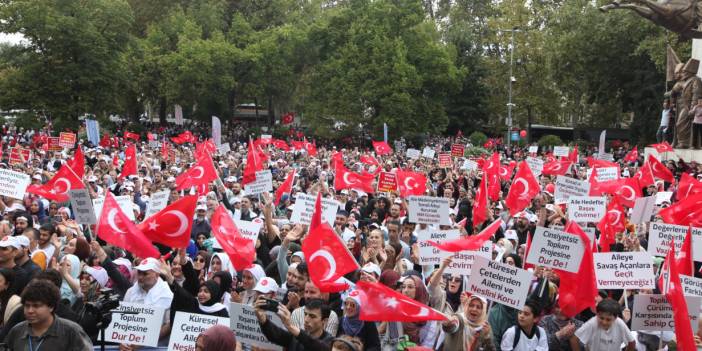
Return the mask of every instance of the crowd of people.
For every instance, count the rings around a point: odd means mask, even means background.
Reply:
[[[147,221],[153,195],[164,190],[169,191],[168,205],[193,194],[197,198],[186,245],[175,247],[154,243],[158,257],[140,257],[125,246],[107,242],[101,225],[79,224],[70,201],[59,201],[27,191],[23,198],[1,197],[0,248],[0,336],[9,350],[89,350],[101,343],[99,334],[112,300],[164,309],[158,346],[167,347],[177,312],[232,318],[232,304],[249,305],[267,342],[289,350],[455,350],[478,351],[588,350],[595,351],[672,349],[681,344],[674,331],[632,330],[632,309],[635,294],[666,294],[662,285],[651,289],[600,289],[590,296],[587,307],[574,314],[564,312],[560,300],[563,271],[525,262],[531,240],[539,227],[561,230],[569,223],[567,205],[555,198],[557,174],[535,175],[541,189],[519,210],[506,199],[527,156],[549,163],[560,162],[548,147],[531,153],[527,147],[495,145],[482,157],[452,157],[450,165],[440,165],[438,154],[450,153],[455,144],[471,146],[463,137],[435,137],[414,148],[434,150],[435,157],[409,156],[406,150],[382,150],[321,143],[287,150],[267,141],[256,143],[256,153],[264,158],[263,169],[272,172],[273,193],[247,194],[244,181],[254,141],[222,138],[229,148],[208,151],[218,177],[204,188],[178,189],[177,178],[190,171],[202,155],[198,147],[210,136],[194,134],[197,141],[174,143],[169,139],[184,130],[172,126],[154,139],[143,135],[102,146],[78,139],[74,147],[49,152],[38,137],[44,131],[27,131],[7,126],[2,129],[5,148],[0,168],[28,174],[36,188],[50,183],[63,166],[75,164],[76,152],[84,163],[80,178],[92,199],[128,195],[135,225]],[[521,309],[498,302],[472,290],[467,281],[472,271],[446,273],[455,256],[443,257],[440,264],[422,266],[421,231],[460,230],[461,239],[476,237],[497,221],[501,221],[488,240],[492,260],[533,273],[528,296]],[[647,252],[650,223],[664,222],[658,212],[702,192],[702,164],[673,161],[663,161],[674,179],[659,179],[640,187],[640,198],[670,192],[643,223],[633,224],[628,210],[625,225],[607,238],[598,222],[580,223],[596,232],[595,251]],[[313,265],[302,250],[312,226],[292,220],[296,199],[302,194],[334,200],[339,204],[333,223],[328,223],[359,267],[344,275],[344,290],[317,286],[314,279],[322,268],[317,259]],[[426,196],[448,199],[450,224],[416,223],[402,190],[378,191],[338,187],[338,163],[357,175],[377,177],[378,172],[413,172],[426,176]],[[625,144],[609,151],[614,161],[592,158],[596,148],[570,148],[568,171],[563,176],[584,181],[591,177],[588,171],[604,163],[618,166],[617,178],[633,177],[650,165],[642,152],[632,154],[632,148]],[[363,283],[381,285],[439,314],[442,318],[367,319],[371,296],[362,294]],[[232,220],[262,223],[252,242],[255,253],[244,269],[236,269],[236,257],[213,235],[216,218],[222,207]],[[246,343],[228,324],[210,327],[192,341],[192,350],[265,350],[263,346]],[[508,174],[499,174],[497,200],[489,199],[479,222],[475,215],[488,174],[489,162],[496,158]],[[123,176],[129,147],[136,147],[137,172]],[[31,148],[30,159],[10,160],[10,147]],[[121,342],[118,350],[149,349],[135,343]],[[702,330],[695,325],[694,345],[702,350]],[[291,188],[278,197],[274,194],[294,174]],[[617,200],[617,188],[603,191],[609,203]],[[681,179],[690,177],[694,183],[681,194]],[[655,275],[662,271],[663,257],[654,257]],[[694,275],[698,275],[699,263],[695,263]]]

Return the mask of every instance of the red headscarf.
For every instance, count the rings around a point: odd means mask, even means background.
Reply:
[[[220,325],[216,325],[209,328],[198,336],[198,341],[202,338],[204,350],[211,351],[228,351],[236,349],[236,338],[234,332],[226,326]]]

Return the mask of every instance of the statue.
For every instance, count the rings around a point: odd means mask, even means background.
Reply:
[[[699,66],[700,61],[690,58],[680,71],[676,69],[676,75],[677,81],[673,87],[670,94],[676,111],[674,147],[677,148],[686,149],[690,147],[692,135],[692,123],[694,116],[689,114],[689,110],[696,104],[698,99],[702,98],[702,80],[696,76]]]
[[[617,0],[607,5],[600,7],[601,12],[616,9],[627,9],[632,11],[654,23],[680,35],[682,39],[702,38],[702,31],[697,29],[702,22],[702,1],[698,0],[660,0],[656,1],[650,0]]]

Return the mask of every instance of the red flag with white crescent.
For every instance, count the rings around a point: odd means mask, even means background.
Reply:
[[[106,192],[106,195],[101,214],[97,226],[97,235],[102,239],[108,243],[126,250],[141,258],[152,257],[156,258],[160,256],[159,252],[153,245],[149,239],[144,235],[121,209],[117,203],[114,197],[110,192]]]
[[[160,243],[173,248],[185,248],[189,245],[194,214],[196,209],[198,196],[192,195],[183,197],[148,218],[136,227],[144,233],[144,235],[152,241]]]
[[[211,222],[212,233],[228,256],[236,271],[241,271],[251,266],[256,257],[255,244],[253,241],[241,235],[235,223],[224,206],[220,204],[213,215]]]
[[[357,290],[352,291],[349,296],[353,297],[358,296],[362,307],[360,313],[359,319],[366,321],[384,321],[407,322],[415,322],[437,320],[446,320],[445,316],[431,308],[425,304],[404,295],[378,282],[372,282],[359,281],[356,286]]]
[[[541,189],[538,181],[534,176],[526,161],[522,161],[518,166],[518,170],[514,178],[505,202],[509,209],[510,215],[513,215],[523,210],[531,204],[531,200],[539,193]]]
[[[175,181],[177,191],[178,190],[183,190],[194,186],[199,187],[205,186],[217,179],[218,175],[211,158],[209,155],[202,155],[191,168],[177,177]]]
[[[397,170],[396,174],[397,184],[400,195],[403,198],[407,198],[412,195],[421,196],[426,193],[426,187],[427,179],[423,174],[414,172]]]
[[[64,164],[54,176],[47,183],[40,185],[29,185],[26,190],[27,192],[41,196],[47,199],[59,202],[64,202],[69,200],[69,191],[75,189],[83,189],[85,186],[81,179],[78,177],[68,164]]]

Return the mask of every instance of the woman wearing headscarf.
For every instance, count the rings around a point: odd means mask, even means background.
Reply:
[[[196,339],[196,350],[217,351],[227,351],[238,350],[235,334],[229,327],[221,325],[215,325],[202,332]]]
[[[232,286],[233,280],[231,275],[229,272],[221,271],[213,274],[212,280],[218,283],[220,287],[222,294],[222,303],[228,303],[231,298],[230,292],[231,293]]]
[[[261,278],[265,277],[265,273],[262,267],[256,263],[242,271],[242,284],[241,286],[244,290],[240,293],[235,292],[231,293],[231,301],[233,302],[245,304],[249,305],[253,305],[257,297],[254,289]]]
[[[229,317],[226,306],[221,303],[222,292],[219,284],[213,280],[209,280],[200,285],[197,296],[194,296],[180,285],[175,282],[175,279],[170,269],[165,269],[164,274],[167,282],[173,294],[173,298],[170,309],[171,313],[171,325],[177,311],[209,315],[221,317]]]
[[[445,337],[443,345],[443,350],[452,350],[474,351],[478,350],[489,351],[494,351],[496,348],[493,341],[489,323],[487,321],[487,301],[476,295],[469,295],[466,293],[461,296],[462,300],[461,308],[447,320],[442,323],[442,328],[445,333]]]
[[[32,218],[34,223],[39,223],[43,224],[48,221],[48,217],[45,210],[42,202],[36,197],[31,198],[31,203],[29,207],[29,213]]]
[[[408,336],[409,341],[416,343],[417,345],[436,349],[435,343],[438,337],[439,331],[438,324],[433,320],[428,322],[405,322],[401,323],[404,334]],[[426,287],[421,279],[414,275],[404,277],[401,281],[400,293],[423,304],[429,304],[429,295]]]
[[[68,300],[69,305],[73,305],[80,294],[79,276],[81,270],[80,261],[76,255],[68,254],[61,260],[60,269],[63,279],[60,289],[61,296],[61,300]]]
[[[343,304],[343,316],[339,325],[337,336],[346,335],[353,337],[357,337],[362,341],[366,351],[380,351],[380,339],[376,325],[372,322],[363,321],[359,319],[361,306],[361,303],[358,291],[352,290],[345,298]]]

